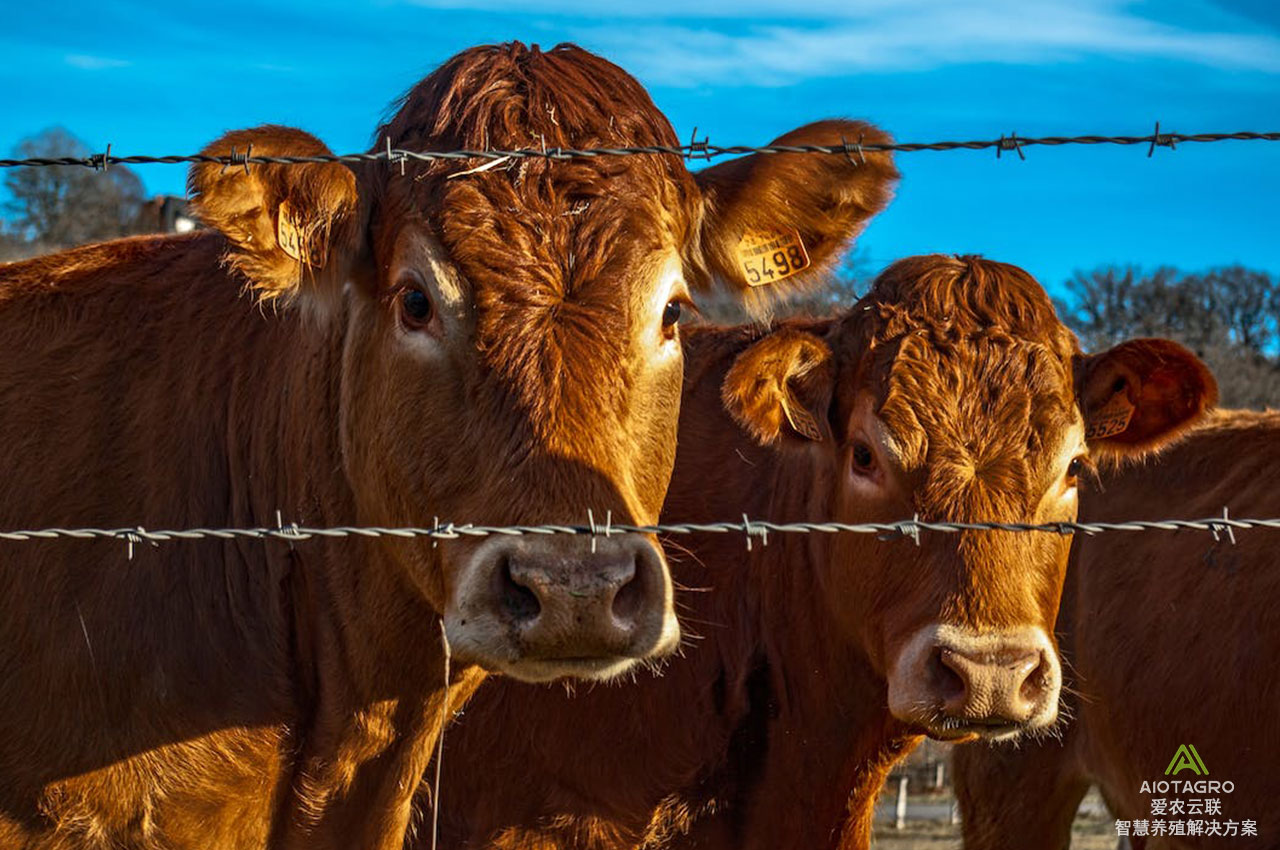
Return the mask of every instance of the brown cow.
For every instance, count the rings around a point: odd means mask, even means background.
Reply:
[[[677,155],[522,161],[477,171],[478,161],[397,165],[194,166],[190,181],[198,211],[215,232],[103,244],[0,268],[0,526],[274,526],[277,515],[314,525],[430,525],[432,518],[487,524],[584,521],[588,507],[621,523],[655,520],[673,467],[682,364],[676,320],[691,288],[749,283],[739,249],[777,240],[796,261],[759,267],[804,283],[886,202],[896,175],[887,153],[856,162],[844,156],[745,157],[692,175]],[[608,676],[672,647],[677,638],[669,576],[655,539],[617,534],[596,544],[565,536],[452,541],[347,539],[297,543],[208,540],[126,550],[126,543],[47,541],[5,546],[0,573],[0,847],[400,848],[446,698],[459,705],[489,668],[531,680]],[[571,46],[544,52],[517,44],[464,51],[412,89],[376,140],[411,149],[677,145],[675,134],[638,84],[614,65]],[[269,127],[230,133],[207,151],[314,156],[328,149],[300,130]],[[799,129],[782,140],[805,144],[885,137],[865,125],[831,121]],[[442,620],[456,660],[451,689],[443,680]]]
[[[867,847],[874,798],[886,772],[925,733],[942,739],[1001,738],[1049,727],[1056,715],[1060,671],[1049,633],[1055,614],[1070,541],[1058,535],[971,532],[888,542],[866,535],[781,535],[746,550],[741,535],[697,535],[670,539],[673,560],[685,628],[698,636],[658,679],[574,695],[494,681],[483,687],[445,737],[441,812],[444,847],[657,847],[776,848]],[[1051,522],[1075,518],[1077,478],[1090,458],[1146,452],[1195,419],[1215,395],[1212,378],[1192,355],[1169,341],[1142,339],[1084,358],[1039,285],[1021,269],[980,259],[930,256],[895,263],[843,318],[822,325],[786,325],[770,334],[744,328],[701,330],[686,337],[686,381],[676,468],[663,519],[699,522],[743,516],[781,521],[828,518],[848,522],[928,519]],[[1124,410],[1127,422],[1103,428]]]
[[[955,755],[966,848],[1067,848],[1076,808],[1092,781],[1099,784],[1118,820],[1145,821],[1151,834],[1156,821],[1235,821],[1237,835],[1244,819],[1256,821],[1258,840],[1215,836],[1131,839],[1136,847],[1278,846],[1280,839],[1280,779],[1274,760],[1280,749],[1280,680],[1275,657],[1280,645],[1280,563],[1274,531],[1236,531],[1234,545],[1224,532],[1183,531],[1103,534],[1078,540],[1068,575],[1067,596],[1058,624],[1073,681],[1072,710],[1078,714],[1061,739],[1015,750],[962,746]],[[1235,517],[1275,517],[1280,509],[1274,474],[1280,467],[1280,413],[1222,412],[1152,463],[1102,475],[1103,499],[1082,514],[1091,521],[1214,517],[1227,506]],[[1208,776],[1186,769],[1165,774],[1182,744],[1194,745]],[[1158,782],[1232,782],[1233,791],[1169,793]],[[1188,799],[1218,798],[1222,814],[1186,812]],[[1183,800],[1183,814],[1153,814],[1152,799]]]

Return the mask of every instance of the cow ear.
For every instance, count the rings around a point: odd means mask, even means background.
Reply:
[[[350,169],[340,163],[254,164],[244,167],[198,162],[189,171],[188,186],[196,213],[205,222],[228,238],[227,262],[244,276],[263,300],[294,297],[308,284],[331,278],[344,279],[353,255],[359,206],[356,177]],[[314,136],[294,128],[268,125],[228,133],[202,150],[202,154],[218,156],[250,153],[254,156],[303,156],[330,155],[329,149]]]
[[[810,333],[793,329],[783,329],[761,339],[739,355],[727,374],[722,385],[722,400],[730,415],[761,444],[772,445],[784,436],[822,442],[832,436],[827,414],[834,389],[834,367],[831,349],[822,339]]]
[[[1125,342],[1098,354],[1082,357],[1077,366],[1077,391],[1086,426],[1086,440],[1091,451],[1104,457],[1138,456],[1168,443],[1196,424],[1217,401],[1218,393],[1216,381],[1206,365],[1181,345],[1165,339],[1138,339]]]
[[[754,154],[709,167],[695,175],[703,196],[701,264],[711,277],[724,281],[736,290],[751,292],[753,301],[823,280],[823,275],[874,215],[886,208],[898,176],[889,151],[859,152],[857,145],[891,143],[890,136],[864,122],[829,120],[806,125],[777,138],[772,145],[849,145],[850,154],[804,153]]]

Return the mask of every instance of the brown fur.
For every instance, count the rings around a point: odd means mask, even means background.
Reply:
[[[194,166],[189,179],[198,211],[214,229],[191,236],[124,240],[3,267],[0,271],[0,480],[0,528],[85,525],[165,527],[274,525],[277,517],[315,525],[429,525],[433,518],[472,523],[582,522],[587,507],[621,522],[656,519],[673,462],[682,365],[675,334],[659,327],[664,299],[657,273],[666,251],[694,285],[720,269],[706,247],[739,240],[737,219],[748,206],[814,235],[817,259],[829,259],[888,198],[896,172],[884,153],[864,166],[793,156],[737,178],[715,168],[692,177],[675,156],[535,163],[446,179],[465,167],[449,163],[400,171],[398,165]],[[353,539],[279,543],[205,541],[136,547],[131,561],[122,542],[38,542],[3,549],[0,577],[7,612],[0,635],[0,846],[30,848],[325,847],[398,848],[404,842],[414,790],[432,751],[443,701],[458,707],[484,675],[462,657],[445,683],[440,621],[457,615],[462,572],[476,543]],[[613,65],[571,46],[544,52],[516,44],[467,50],[417,86],[380,134],[405,147],[674,143],[673,131],[634,80]],[[328,149],[303,131],[270,126],[231,133],[206,150],[313,156]],[[404,274],[415,274],[435,306],[428,329],[408,331],[398,310]],[[277,244],[282,202],[317,257],[299,262]],[[592,566],[586,542],[563,538],[544,544],[555,559]],[[799,134],[822,142],[864,126],[838,121]],[[512,670],[527,649],[511,638]],[[782,196],[805,201],[769,208]]]
[[[907,628],[936,617],[986,624],[1054,621],[1067,553],[1066,538],[974,534],[922,536],[920,546],[861,535],[782,535],[748,549],[738,535],[684,535],[666,541],[679,585],[681,615],[692,638],[659,678],[572,693],[487,681],[446,737],[441,817],[443,847],[562,848],[683,847],[687,848],[867,847],[874,801],[886,772],[919,739],[920,727],[891,715],[886,706],[886,661]],[[707,329],[686,337],[686,377],[676,469],[663,513],[666,521],[708,521],[743,515],[780,521],[827,518],[848,522],[897,520],[907,515],[1036,521],[1069,520],[1075,511],[1041,509],[1039,496],[1061,473],[1049,466],[1067,427],[1077,420],[1076,370],[1106,364],[1109,354],[1083,359],[1040,286],[1020,269],[978,259],[933,256],[902,261],[884,273],[868,295],[839,320],[787,324],[769,332],[748,328]],[[875,502],[854,495],[847,484],[858,397],[867,392],[906,452],[892,475],[903,480],[893,499]],[[1202,364],[1186,354],[1181,362],[1190,386],[1213,385]],[[787,406],[821,423],[818,436],[788,424]]]
[[[956,778],[967,849],[1067,848],[1075,810],[1091,783],[1098,783],[1116,818],[1152,820],[1149,796],[1138,793],[1143,780],[1165,780],[1164,771],[1180,744],[1194,744],[1214,780],[1235,782],[1232,794],[1189,795],[1221,798],[1223,815],[1189,818],[1257,821],[1260,846],[1270,846],[1280,832],[1274,754],[1280,750],[1280,678],[1275,673],[1274,652],[1280,641],[1280,620],[1273,601],[1280,596],[1280,578],[1272,531],[1237,531],[1235,544],[1201,531],[1102,534],[1076,541],[1058,630],[1074,672],[1072,707],[1077,716],[1062,738],[1015,749],[966,746],[956,752]],[[1089,522],[1219,516],[1225,505],[1235,517],[1271,517],[1280,506],[1274,487],[1274,471],[1280,464],[1280,413],[1220,412],[1172,448],[1144,464],[1108,472],[1100,480],[1101,493],[1081,514]],[[1149,839],[1147,847],[1214,847],[1232,838]],[[1187,771],[1167,779],[1199,780]]]

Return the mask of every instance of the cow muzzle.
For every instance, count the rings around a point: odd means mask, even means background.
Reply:
[[[469,560],[445,618],[448,639],[456,657],[525,681],[540,682],[566,677],[605,679],[621,674],[643,659],[664,656],[677,646],[680,631],[673,611],[672,586],[666,563],[658,547],[641,535],[621,535],[591,540],[563,537],[494,538],[476,549]]]
[[[920,630],[906,643],[889,675],[889,708],[897,718],[918,727],[931,736],[942,740],[1005,739],[1052,724],[1056,720],[1062,673],[1057,654],[1043,629],[1032,626],[986,633],[949,625],[933,625]]]

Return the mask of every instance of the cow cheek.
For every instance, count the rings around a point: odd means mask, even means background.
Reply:
[[[817,545],[826,545],[827,553],[814,560],[823,566],[819,574],[820,580],[816,589],[829,613],[834,638],[843,643],[859,647],[866,655],[875,669],[882,670],[883,631],[885,610],[880,603],[884,558],[869,550],[868,542],[855,535],[842,535],[832,539],[811,541]]]
[[[631,457],[643,459],[643,463],[638,464],[633,478],[637,497],[654,518],[658,517],[673,471],[677,452],[680,399],[681,371],[677,368],[666,370],[644,402],[641,445],[629,447]]]
[[[1049,541],[1052,551],[1049,559],[1045,577],[1040,590],[1039,603],[1045,629],[1053,641],[1057,616],[1060,609],[1067,573],[1071,547],[1070,537],[1059,540]]]
[[[351,518],[352,524],[391,527],[430,525],[434,521],[458,521],[449,493],[465,493],[481,485],[473,476],[465,483],[461,474],[459,435],[467,430],[456,418],[460,382],[457,372],[423,363],[413,353],[395,345],[397,330],[379,316],[373,305],[352,304],[343,353],[339,422],[342,467],[354,498],[357,516]],[[383,541],[381,545],[438,611],[447,597],[447,578],[442,571],[448,559],[447,546],[421,539],[408,541]]]

